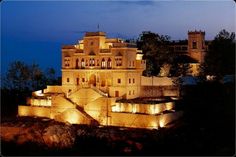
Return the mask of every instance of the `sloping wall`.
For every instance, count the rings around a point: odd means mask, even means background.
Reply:
[[[83,88],[81,89],[80,89],[76,92],[70,95],[69,97],[72,101],[77,103],[79,105],[83,107],[85,105],[103,96],[101,96],[101,95],[92,89],[90,88]]]
[[[54,119],[57,121],[63,122],[67,122],[71,124],[90,124],[91,122],[87,117],[86,119],[86,115],[85,117],[81,112],[76,109],[70,108],[72,109],[68,109],[61,113],[57,115],[56,115]]]

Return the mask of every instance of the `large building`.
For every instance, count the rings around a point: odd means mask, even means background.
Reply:
[[[127,43],[120,39],[116,38],[107,38],[105,32],[87,32],[82,40],[73,45],[66,45],[62,47],[62,86],[49,86],[45,89],[33,92],[32,97],[28,100],[26,105],[22,105],[18,107],[18,116],[32,116],[45,117],[64,122],[68,122],[74,124],[92,124],[125,127],[148,128],[157,128],[162,127],[175,120],[181,116],[182,111],[175,111],[175,104],[174,99],[179,96],[178,89],[173,82],[173,78],[163,77],[145,77],[141,75],[146,68],[146,62],[143,58],[142,51],[137,49],[134,44]],[[204,49],[204,33],[193,32],[189,32],[189,37],[188,48],[183,49],[188,52],[188,56],[194,58],[198,64],[203,61]]]
[[[107,39],[104,32],[86,32],[84,39],[79,41],[76,45],[63,46],[62,51],[62,85],[66,91],[64,92],[72,93],[79,89],[84,87],[88,87],[95,88],[100,91],[107,94],[112,97],[124,97],[128,99],[139,97],[140,91],[140,85],[142,73],[146,65],[145,60],[142,59],[142,53],[133,45],[124,42],[120,39]]]

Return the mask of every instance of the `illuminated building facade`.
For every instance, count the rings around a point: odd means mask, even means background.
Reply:
[[[133,45],[129,43],[126,43],[120,39],[107,39],[104,32],[87,32],[83,40],[81,40],[75,45],[63,46],[62,51],[62,86],[66,89],[68,93],[72,93],[81,88],[86,87],[96,88],[98,90],[112,97],[124,97],[128,99],[139,97],[140,89],[140,85],[142,73],[146,66],[145,60],[142,59],[142,53]]]
[[[182,115],[182,111],[175,111],[175,104],[173,99],[166,100],[162,97],[167,96],[175,98],[178,97],[178,89],[174,89],[172,78],[162,77],[146,77],[142,76],[142,72],[146,69],[146,62],[143,58],[142,51],[138,50],[133,44],[124,42],[123,40],[115,38],[106,38],[105,32],[87,32],[82,40],[73,45],[67,45],[62,47],[62,86],[49,86],[45,89],[33,92],[32,97],[28,100],[26,105],[20,105],[18,108],[18,116],[32,116],[45,117],[64,122],[68,122],[72,124],[94,124],[124,127],[147,128],[156,128],[163,127],[167,124],[178,118]]]

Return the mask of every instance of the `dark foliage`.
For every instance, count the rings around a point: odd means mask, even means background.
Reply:
[[[45,88],[47,84],[48,85],[54,85],[59,83],[55,75],[55,71],[53,68],[49,68],[44,72],[40,69],[39,65],[36,64],[28,65],[21,61],[15,61],[10,64],[7,73],[5,74],[7,75],[2,77],[3,83],[2,81],[1,88],[2,88],[10,90],[25,91],[33,91]]]
[[[15,117],[17,114],[18,105],[21,105],[26,104],[27,97],[30,97],[32,92],[36,90],[38,90],[46,88],[46,85],[53,85],[60,84],[60,79],[57,79],[55,75],[55,70],[52,68],[48,68],[44,73],[37,64],[28,65],[25,63],[21,61],[15,61],[10,64],[6,76],[3,76],[1,81],[1,116],[4,120],[4,118]]]
[[[225,30],[223,30],[219,32],[219,33],[215,38],[210,44],[209,46],[209,50],[206,54],[205,58],[204,69],[203,69],[205,74],[208,75],[214,75],[220,78],[225,75],[230,74],[235,74],[235,33],[230,33]]]
[[[148,31],[142,33],[137,41],[137,47],[143,51],[144,55],[144,59],[146,59],[146,69],[144,73],[144,75],[150,76],[154,75],[158,75],[160,71],[160,69],[163,64],[172,62],[172,55],[169,50],[168,44],[170,43],[170,37],[166,35],[166,36],[155,33]]]

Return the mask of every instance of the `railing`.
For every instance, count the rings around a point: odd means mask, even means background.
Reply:
[[[95,87],[96,86],[91,85],[91,89],[92,89],[100,94],[105,97],[108,97],[108,93],[106,93],[102,91]]]

